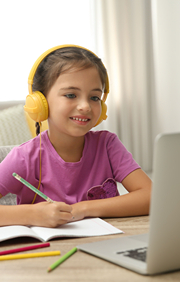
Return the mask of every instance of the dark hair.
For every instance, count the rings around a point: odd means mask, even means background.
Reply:
[[[35,91],[39,91],[46,97],[51,88],[61,73],[68,71],[75,68],[78,69],[85,69],[91,67],[96,67],[99,73],[101,81],[103,86],[104,92],[107,92],[105,88],[107,79],[107,72],[100,58],[95,55],[89,51],[85,49],[77,47],[65,47],[56,50],[45,57],[38,67],[34,76],[32,88],[33,92]],[[36,123],[36,134],[38,135],[40,131],[39,123]]]
[[[40,91],[45,97],[49,91],[54,83],[61,73],[68,71],[74,68],[81,69],[85,69],[94,66],[96,67],[98,71],[102,82],[103,88],[105,88],[106,81],[107,77],[107,73],[105,68],[100,58],[99,58],[89,51],[85,49],[76,47],[64,47],[66,48],[61,48],[51,53],[47,56],[45,58],[40,64],[37,69],[33,80],[32,91]]]

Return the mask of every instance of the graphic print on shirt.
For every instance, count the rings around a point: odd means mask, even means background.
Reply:
[[[117,188],[117,184],[115,180],[111,178],[108,178],[102,185],[98,185],[93,187],[88,190],[87,195],[87,200],[103,199],[107,198],[116,197],[114,196],[119,196],[119,193]]]

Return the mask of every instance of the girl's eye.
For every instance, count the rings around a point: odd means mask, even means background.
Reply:
[[[92,95],[91,100],[95,101],[99,101],[101,99],[97,96],[93,96]]]
[[[76,97],[76,95],[74,94],[67,94],[65,95],[66,97],[71,99]]]

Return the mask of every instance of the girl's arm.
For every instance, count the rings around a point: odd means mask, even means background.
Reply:
[[[150,179],[141,169],[137,169],[128,175],[122,182],[123,186],[127,189],[129,193],[124,195],[106,199],[79,202],[79,203],[72,205],[73,210],[72,211],[75,220],[81,219],[85,217],[121,217],[134,216],[145,215],[149,214],[150,201],[151,193],[151,187],[152,183]]]
[[[0,217],[0,226],[13,225],[30,225],[48,227],[55,227],[62,224],[66,223],[71,220],[72,220],[72,207],[62,202],[49,203],[47,202],[43,202],[36,204],[32,205],[26,204],[28,205],[0,205],[0,215],[4,215]],[[2,197],[1,193],[0,197]]]

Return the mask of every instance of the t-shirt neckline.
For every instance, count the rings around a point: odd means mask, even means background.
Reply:
[[[77,165],[82,163],[84,158],[84,156],[86,153],[88,145],[88,141],[87,134],[89,133],[85,134],[84,146],[82,156],[80,160],[81,161],[75,162],[65,162],[57,152],[53,146],[50,140],[48,135],[48,131],[46,129],[46,133],[45,131],[43,135],[42,133],[42,139],[44,143],[45,141],[45,146],[47,146],[48,150],[49,150],[54,158],[62,163],[66,165]]]

